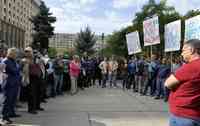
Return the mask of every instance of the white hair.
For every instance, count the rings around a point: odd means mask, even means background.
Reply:
[[[13,55],[13,53],[17,53],[17,49],[13,47],[14,48],[9,48],[7,52],[7,56],[10,57],[14,56]]]

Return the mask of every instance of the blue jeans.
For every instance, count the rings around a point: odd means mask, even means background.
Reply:
[[[171,126],[200,126],[200,119],[198,120],[188,119],[190,118],[179,117],[172,114],[170,114],[170,123],[169,121],[170,125]]]
[[[105,88],[106,86],[107,74],[102,74],[102,88]]]
[[[159,97],[163,97],[164,95],[164,85],[165,79],[161,78],[157,78],[156,82],[157,80],[156,84],[156,88],[157,88],[156,92],[156,96]]]
[[[63,79],[63,74],[58,75],[54,74],[54,92],[57,96],[57,94],[61,94],[62,93]],[[57,91],[58,88],[58,93]]]
[[[117,77],[116,73],[109,73],[108,75],[108,79],[110,83],[110,87],[112,87],[114,85],[116,88],[116,75]]]
[[[4,98],[2,110],[3,119],[8,119],[10,115],[14,115],[16,114],[15,112],[15,108],[17,99],[17,95],[18,93],[19,87],[15,86],[16,87],[10,87],[6,89],[3,89],[3,93],[5,100]]]

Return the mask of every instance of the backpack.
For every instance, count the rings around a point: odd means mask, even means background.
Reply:
[[[138,64],[137,62],[137,66],[138,70],[137,73],[141,75],[142,73],[143,75],[144,69],[144,63],[143,62],[139,62]]]

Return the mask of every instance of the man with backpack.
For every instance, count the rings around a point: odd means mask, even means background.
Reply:
[[[137,89],[136,87],[136,93],[137,91],[142,94],[144,86],[143,78],[144,68],[144,60],[142,56],[136,63],[136,83],[137,87],[136,85]]]

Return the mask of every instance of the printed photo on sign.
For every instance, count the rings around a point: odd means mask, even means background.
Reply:
[[[159,29],[159,25],[158,16],[157,16],[155,17],[154,17],[143,22],[144,39],[144,46],[146,46],[158,44],[160,43]]]
[[[165,26],[165,52],[174,51],[180,50],[181,33],[181,21],[179,20],[172,22],[166,25]]]
[[[139,35],[137,31],[135,32],[133,32],[126,35],[127,46],[128,50],[128,54],[130,55],[141,52],[141,48],[140,44]]]
[[[196,16],[186,20],[185,23],[185,41],[192,39],[200,39],[200,15]]]

